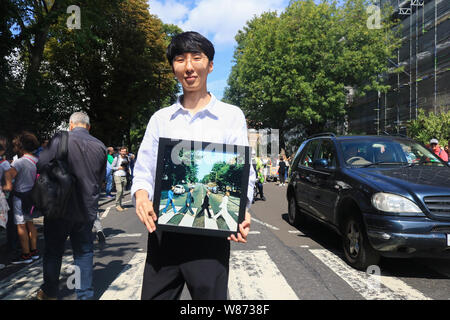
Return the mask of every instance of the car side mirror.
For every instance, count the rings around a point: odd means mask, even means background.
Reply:
[[[328,168],[328,164],[329,165],[327,160],[325,159],[316,159],[313,163],[313,168],[316,169],[321,169]]]

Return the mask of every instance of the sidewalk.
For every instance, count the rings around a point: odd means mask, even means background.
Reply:
[[[7,229],[1,228],[0,229],[0,252],[3,252],[3,247],[6,246],[7,241],[6,230]],[[33,219],[33,222],[38,232],[38,238],[43,231],[43,223],[44,217],[40,217],[40,218]],[[106,198],[106,196],[104,192],[102,192],[100,196],[99,203],[99,207],[103,206],[105,204],[115,201],[115,197],[111,198]],[[130,194],[130,190],[124,192],[124,197]]]

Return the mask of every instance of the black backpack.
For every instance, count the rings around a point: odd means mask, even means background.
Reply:
[[[56,157],[46,166],[42,169],[35,183],[31,195],[35,206],[47,219],[60,219],[66,217],[67,208],[70,196],[75,185],[75,177],[68,171],[68,162],[67,158],[68,152],[68,131],[61,131],[62,136],[58,148]]]

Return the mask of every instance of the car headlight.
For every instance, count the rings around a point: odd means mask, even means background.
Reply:
[[[372,199],[372,203],[375,208],[381,211],[393,213],[413,213],[415,214],[422,213],[422,210],[412,201],[402,196],[397,195],[388,193],[384,193],[380,192],[373,195]]]

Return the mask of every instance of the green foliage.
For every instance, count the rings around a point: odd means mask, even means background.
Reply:
[[[369,30],[366,23],[368,16],[365,9],[369,2],[362,0],[348,0],[340,7],[335,1],[323,1],[317,5],[313,0],[300,0],[291,2],[284,12],[278,15],[272,11],[252,19],[236,36],[237,45],[234,56],[235,64],[232,69],[224,95],[226,101],[239,105],[251,122],[258,123],[263,127],[280,129],[280,138],[288,130],[295,126],[303,125],[307,135],[324,130],[327,120],[339,119],[346,114],[346,87],[350,86],[357,89],[360,94],[372,90],[386,90],[380,79],[379,75],[387,71],[387,58],[392,56],[399,43],[391,29],[393,24],[385,19],[382,29]]]
[[[168,189],[174,185],[186,183],[194,183],[198,182],[197,176],[198,170],[198,164],[194,161],[193,161],[195,153],[194,151],[187,151],[182,149],[178,155],[178,158],[181,163],[177,164],[172,161],[170,162],[172,149],[167,149],[165,152],[164,157],[166,159],[164,162],[163,174],[167,176],[168,180],[163,181],[162,185],[163,189]]]
[[[240,186],[242,174],[242,165],[236,164],[232,164],[224,162],[219,162],[214,164],[212,169],[210,173],[202,180],[202,183],[214,182],[219,188],[227,187],[237,188],[235,189],[240,190]]]
[[[66,96],[58,88],[54,88],[52,84],[41,70],[44,47],[48,37],[48,31],[51,25],[56,23],[59,16],[63,14],[69,4],[68,0],[57,1],[51,9],[44,6],[45,1],[21,0],[7,0],[1,1],[0,8],[0,108],[3,117],[0,117],[0,133],[10,138],[15,134],[23,130],[28,130],[34,132],[40,137],[45,137],[61,123],[61,119],[66,116],[62,103],[66,100]]]
[[[431,111],[427,113],[422,109],[420,109],[417,119],[412,121],[407,124],[407,132],[408,136],[424,144],[429,144],[430,139],[434,138],[438,139],[440,145],[442,146],[447,145],[450,138],[450,112],[443,112],[436,114]]]
[[[150,116],[163,105],[173,101],[178,89],[165,56],[165,50],[171,34],[179,31],[176,27],[163,25],[157,17],[149,13],[147,0],[113,0],[81,1],[57,0],[51,9],[44,7],[45,1],[23,0],[7,0],[0,3],[0,47],[1,59],[0,99],[2,114],[0,121],[0,134],[18,132],[25,129],[35,132],[42,138],[50,136],[74,111],[83,110],[90,115],[92,126],[91,133],[108,145],[116,146],[126,144],[134,151],[138,148]],[[67,29],[67,20],[69,16],[66,12],[68,5],[78,5],[81,10],[81,29]],[[13,54],[15,49],[17,58],[6,61],[4,57]],[[13,34],[9,31],[12,26],[16,26]]]
[[[49,40],[46,52],[46,56],[50,62],[49,69],[52,79],[71,92],[72,103],[77,109],[86,110],[92,119],[92,133],[108,145],[128,145],[132,150],[136,150],[143,136],[147,122],[153,112],[160,107],[160,102],[174,91],[175,84],[173,80],[164,55],[166,42],[163,26],[159,19],[149,14],[146,2],[142,0],[104,0],[84,4],[81,17],[82,28],[76,31],[67,29],[62,21],[51,30],[53,36]]]

